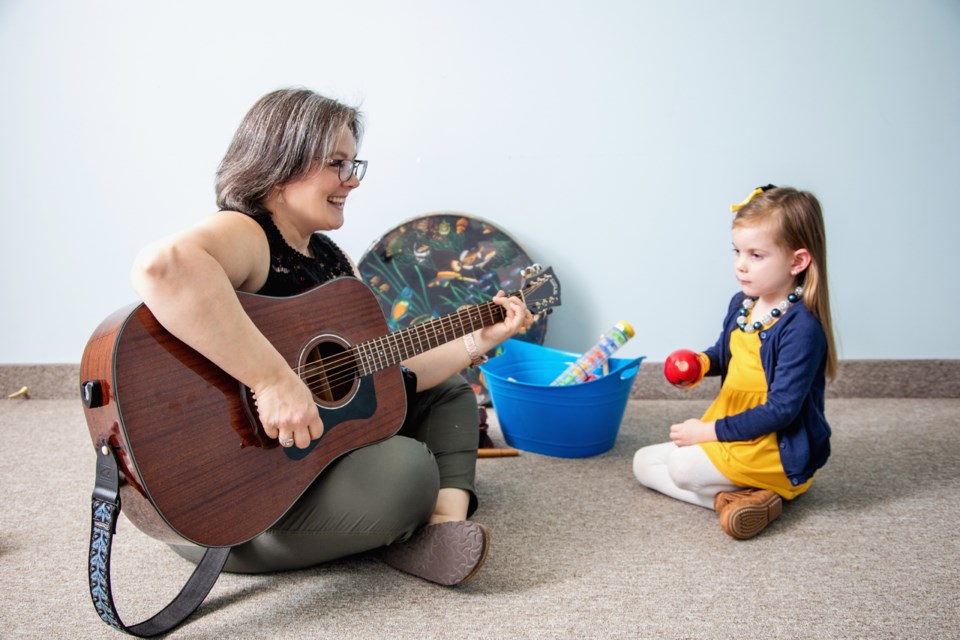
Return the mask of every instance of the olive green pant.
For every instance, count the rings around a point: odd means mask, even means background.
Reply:
[[[479,434],[476,396],[463,378],[457,375],[431,389],[408,397],[407,416],[397,435],[381,442],[352,451],[330,465],[281,519],[268,530],[249,541],[233,548],[224,570],[229,572],[258,573],[303,568],[408,539],[432,514],[440,488],[462,488],[470,493],[470,514],[475,510],[477,503],[474,481]],[[198,563],[205,549],[192,545],[171,545],[177,554]]]

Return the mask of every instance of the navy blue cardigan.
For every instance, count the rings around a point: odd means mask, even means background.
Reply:
[[[768,389],[766,403],[748,410],[716,421],[716,433],[719,441],[751,440],[776,431],[782,466],[794,486],[805,483],[826,461],[830,453],[830,428],[824,415],[825,377],[827,342],[822,326],[801,301],[791,307],[773,326],[758,333],[761,341],[760,354]],[[714,346],[705,351],[711,362],[707,375],[720,375],[725,378],[730,358],[730,332],[737,329],[736,320],[745,295],[741,292],[732,298],[720,337]]]

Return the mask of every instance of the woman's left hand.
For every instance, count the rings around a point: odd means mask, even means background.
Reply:
[[[670,427],[670,439],[678,446],[688,446],[705,442],[711,442],[717,440],[715,429],[715,422],[705,422],[695,419],[689,419],[682,423],[675,424]]]
[[[504,319],[492,325],[476,330],[472,333],[476,348],[475,352],[462,340],[452,340],[441,346],[424,352],[405,361],[403,363],[417,375],[417,391],[431,388],[471,363],[471,359],[478,353],[485,354],[533,323],[535,319],[521,298],[514,296],[508,296],[500,290],[491,301],[504,309]]]
[[[527,308],[521,297],[517,296],[508,296],[501,290],[493,297],[492,302],[503,308],[506,315],[503,321],[476,331],[476,339],[481,348],[481,353],[485,352],[532,325],[534,321],[533,315]]]

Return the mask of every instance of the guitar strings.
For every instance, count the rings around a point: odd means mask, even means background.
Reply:
[[[321,360],[309,367],[305,367],[304,383],[314,392],[317,386],[335,387],[343,383],[352,382],[360,372],[366,370],[369,364],[374,364],[373,369],[365,373],[372,373],[381,370],[417,353],[415,349],[408,355],[407,342],[413,345],[413,340],[398,341],[395,336],[372,341],[380,343],[380,347],[389,342],[393,343],[390,350],[403,349],[393,357],[379,348],[374,352],[366,343],[355,346],[341,354]],[[445,323],[439,323],[441,329],[434,328],[426,338],[428,349],[441,345],[465,333],[463,323],[458,327]],[[417,338],[417,342],[422,346],[424,341]]]
[[[370,347],[371,343],[378,343],[381,347],[386,343],[393,343],[392,351],[396,351],[403,338],[397,338],[398,334],[421,334],[429,346],[420,353],[450,341],[466,333],[464,318],[473,315],[470,310],[458,310],[457,312],[414,327],[355,345],[342,352],[296,368],[300,376],[312,391],[316,391],[314,384],[325,384],[332,387],[353,379],[359,371],[363,369],[362,354],[365,346]],[[481,327],[488,326],[504,317],[503,310],[493,302],[475,307]],[[394,362],[380,349],[367,353],[374,356],[376,368],[371,373],[400,362],[401,358]],[[428,333],[435,338],[442,335],[443,340],[433,345]],[[484,324],[484,307],[491,322]],[[406,352],[406,341],[413,345],[414,339],[404,341],[402,348]],[[417,337],[416,341],[422,348],[424,340]],[[472,317],[469,323],[472,329],[474,323]],[[324,376],[327,372],[335,374],[329,377]],[[499,318],[494,316],[494,312],[499,312]],[[464,332],[458,334],[458,329]]]
[[[464,323],[463,317],[471,315],[470,310],[458,310],[458,311],[409,328],[404,330],[389,334],[353,345],[347,350],[313,363],[294,368],[299,373],[309,373],[311,369],[315,370],[325,365],[335,365],[354,359],[351,352],[371,343],[383,343],[387,341],[398,342],[400,334],[416,333],[425,334],[435,327],[448,324],[452,326],[456,323],[462,327]],[[492,302],[474,308],[479,310],[476,315],[483,316],[483,311],[481,307],[487,307],[488,316],[496,305]],[[341,360],[337,361],[337,356],[342,356]],[[437,331],[435,329],[431,332],[435,335]],[[491,314],[490,319],[496,321]],[[482,316],[478,321],[483,322]]]
[[[327,372],[340,374],[340,378],[330,377],[329,382],[336,383],[353,376],[358,369],[362,369],[371,364],[375,365],[375,370],[379,370],[425,350],[422,348],[425,341],[428,349],[444,343],[457,337],[459,331],[466,329],[462,318],[457,322],[451,317],[428,325],[419,325],[419,331],[411,332],[415,337],[411,337],[406,333],[394,334],[355,345],[343,352],[320,360],[303,369],[303,377],[306,382]],[[475,326],[472,318],[469,323],[470,327]],[[348,363],[354,366],[347,367]]]
[[[446,316],[385,336],[361,343],[333,356],[296,368],[311,391],[315,391],[308,380],[323,376],[328,367],[334,368],[340,366],[339,377],[333,377],[325,381],[327,386],[336,385],[354,378],[360,364],[361,348],[368,348],[373,343],[377,343],[381,346],[387,341],[393,341],[395,349],[398,345],[398,336],[402,337],[407,334],[418,334],[427,338],[428,348],[422,350],[422,341],[418,335],[417,340],[421,348],[418,353],[415,346],[413,355],[434,348],[458,337],[457,329],[454,325],[454,320],[459,321],[460,331],[464,329],[464,315],[478,314],[481,328],[488,325],[484,324],[483,311],[486,310],[491,324],[504,318],[506,312],[492,301],[477,306],[458,310]],[[529,283],[525,289],[507,295],[518,296],[525,300],[533,292],[550,280],[550,276]],[[386,360],[387,364],[380,358],[384,355],[382,351],[377,353],[376,368],[367,373],[373,373],[397,363]],[[438,335],[437,326],[442,329],[443,340],[431,346],[426,333],[432,327],[434,339]],[[450,332],[445,326],[449,320]],[[355,366],[346,367],[349,362]],[[493,317],[494,311],[499,317]],[[473,319],[470,319],[472,331]],[[414,340],[409,339],[411,346]]]
[[[416,338],[421,349],[413,348],[413,355],[434,348],[465,334],[464,328],[464,316],[478,315],[482,327],[489,325],[484,323],[483,313],[486,309],[491,324],[505,317],[505,311],[500,307],[491,301],[474,307],[459,309],[454,313],[401,331],[355,345],[342,352],[295,369],[310,389],[316,391],[309,380],[319,377],[321,383],[325,382],[328,387],[337,385],[353,379],[362,367],[361,348],[368,348],[372,343],[377,343],[382,347],[385,341],[393,341],[393,350],[398,346],[398,340],[409,334],[421,334]],[[550,279],[546,277],[528,284],[527,288],[507,295],[525,299]],[[376,354],[376,368],[367,373],[373,373],[398,363],[402,358],[396,362],[381,359],[385,354],[379,350]],[[434,338],[438,336],[437,326],[441,327],[443,340],[433,345],[425,332],[432,328]],[[328,367],[334,370],[340,366],[337,376],[327,379],[323,377]],[[428,348],[423,350],[421,336],[427,338]],[[455,319],[459,324],[460,334],[454,324]],[[473,326],[473,318],[470,318],[471,331]],[[413,339],[408,340],[413,346]],[[495,319],[494,312],[499,315]],[[402,349],[406,350],[405,342]],[[446,326],[449,322],[449,332]]]
[[[503,318],[502,308],[499,312],[501,317],[496,319],[492,314],[500,308],[494,303],[489,302],[466,309],[460,309],[455,312],[413,327],[354,345],[348,350],[313,363],[294,368],[298,373],[307,374],[327,366],[334,366],[354,360],[361,347],[375,343],[382,344],[386,341],[399,342],[397,337],[406,334],[421,334],[425,336],[433,328],[433,335],[439,334],[435,328],[449,324],[455,335],[456,330],[453,326],[457,322],[462,330],[464,323],[464,316],[476,315],[480,316],[481,327],[485,326],[483,317],[485,309],[492,323]],[[443,334],[445,338],[449,335],[445,328]],[[418,336],[417,341],[422,345],[422,341]],[[510,295],[522,295],[518,292]],[[447,341],[457,336],[453,335]],[[469,323],[474,324],[472,318]]]
[[[412,355],[437,347],[468,332],[458,333],[454,321],[458,322],[460,331],[464,329],[464,315],[470,319],[471,331],[473,326],[473,315],[479,315],[480,327],[489,326],[484,323],[483,313],[485,309],[492,324],[506,316],[504,310],[493,302],[489,302],[467,309],[460,309],[455,312],[428,322],[395,333],[354,345],[342,352],[296,368],[295,369],[308,387],[315,392],[314,384],[324,384],[329,387],[336,386],[355,378],[358,371],[362,370],[362,350],[377,342],[382,348],[384,341],[393,342],[393,352],[398,346],[398,340],[402,341],[404,336],[417,333],[417,342],[421,348],[423,344],[421,337],[427,338],[428,348],[418,351],[414,346]],[[378,367],[369,373],[375,372],[398,363],[402,358],[393,363],[381,349],[375,352]],[[524,297],[541,286],[544,282],[538,282],[520,292],[515,292],[508,295]],[[442,335],[442,341],[432,345],[426,334],[431,328],[433,336]],[[324,375],[328,372],[336,371],[335,375],[329,378]],[[499,313],[499,318],[494,317],[493,312]],[[407,351],[405,342],[402,350]],[[450,332],[444,325],[449,324]],[[413,339],[408,340],[413,346]],[[438,326],[443,333],[437,331]]]

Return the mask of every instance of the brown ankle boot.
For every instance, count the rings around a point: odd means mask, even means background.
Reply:
[[[747,489],[742,491],[718,493],[715,499],[714,507],[718,514],[723,531],[735,539],[744,540],[754,537],[781,514],[782,506],[782,501],[779,495],[772,491],[763,489]]]

